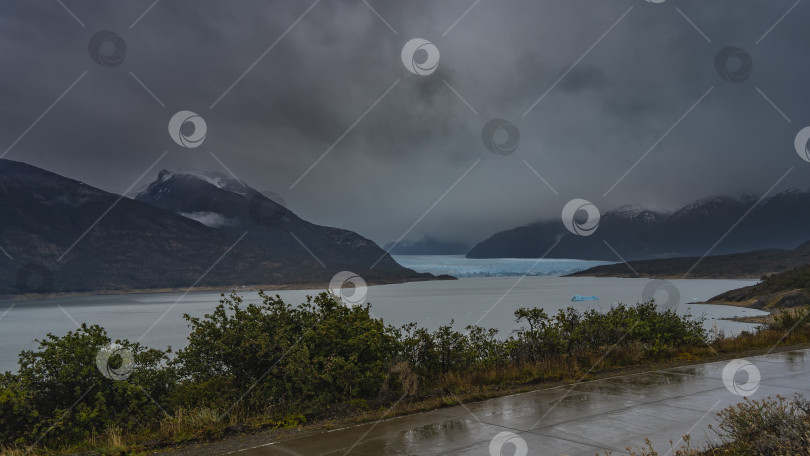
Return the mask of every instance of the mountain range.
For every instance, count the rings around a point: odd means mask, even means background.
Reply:
[[[261,192],[224,173],[189,170],[163,171],[135,199],[117,195],[24,163],[0,159],[0,295],[52,292],[81,292],[251,285],[297,286],[326,284],[339,271],[352,271],[371,283],[388,283],[437,278],[402,267],[374,242],[352,231],[313,224],[295,215],[276,195]],[[571,258],[609,261],[658,260],[633,264],[641,275],[673,277],[691,261],[710,253],[693,272],[693,276],[749,276],[778,271],[804,262],[810,249],[806,244],[791,252],[810,238],[810,192],[792,189],[768,198],[718,196],[697,201],[671,213],[627,205],[603,214],[595,234],[588,236],[571,235],[559,219],[534,223],[495,234],[466,253],[469,258],[539,258]],[[465,251],[462,244],[427,238],[385,245],[394,254],[456,254]],[[624,264],[588,271],[589,275],[628,275]],[[732,255],[754,251],[746,256]]]
[[[500,257],[539,258],[548,252],[547,258],[570,258],[611,261],[682,257],[699,257],[707,254],[718,255],[769,249],[792,249],[810,239],[810,192],[792,189],[761,200],[751,196],[740,197],[718,196],[699,200],[673,212],[658,211],[636,206],[624,206],[601,215],[599,226],[592,236],[578,236],[569,232],[560,220],[541,221],[497,233],[474,246],[466,255],[470,258],[496,258]],[[559,244],[551,248],[559,239]]]
[[[328,283],[335,274],[344,270],[353,272],[372,284],[435,279],[431,274],[420,274],[399,265],[375,243],[351,231],[316,225],[302,219],[274,199],[231,177],[218,173],[160,171],[157,179],[133,199],[106,192],[77,181],[19,162],[0,159],[0,295],[56,292],[120,291],[124,290],[249,285],[318,285]]]

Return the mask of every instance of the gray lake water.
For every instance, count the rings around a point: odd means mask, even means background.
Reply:
[[[457,329],[472,324],[498,328],[504,337],[517,328],[513,314],[518,307],[541,307],[551,314],[562,308],[571,306],[581,309],[607,309],[616,302],[633,303],[641,300],[643,289],[650,279],[590,278],[571,278],[548,276],[488,277],[466,278],[455,281],[422,282],[368,287],[366,301],[371,302],[373,314],[396,326],[413,321],[432,330],[453,320]],[[189,330],[182,314],[202,316],[216,306],[220,297],[216,292],[192,292],[181,298],[183,293],[164,293],[68,297],[38,300],[0,302],[0,338],[0,371],[17,369],[17,355],[21,350],[36,348],[35,339],[50,333],[61,335],[75,328],[77,323],[99,324],[105,328],[112,339],[140,340],[147,346],[158,348],[169,346],[175,349],[184,347]],[[762,315],[761,311],[724,306],[691,304],[692,301],[705,300],[722,292],[756,283],[742,280],[671,280],[680,293],[679,313],[690,312],[694,315],[705,315],[707,328],[717,327],[728,335],[755,328],[751,325],[720,319],[737,316]],[[298,303],[317,290],[277,292],[288,302]],[[571,302],[574,294],[599,297],[598,301]],[[258,299],[255,291],[242,292],[248,302]],[[659,301],[666,300],[667,294],[662,292]]]

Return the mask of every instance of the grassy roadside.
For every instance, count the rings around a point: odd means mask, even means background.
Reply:
[[[487,338],[467,339],[445,328],[433,334],[417,332],[406,337],[399,333],[400,342],[393,350],[397,353],[412,352],[417,354],[407,362],[391,357],[378,389],[351,399],[325,402],[306,411],[290,406],[272,409],[250,408],[267,395],[255,395],[250,404],[243,403],[222,419],[223,408],[206,394],[228,392],[221,384],[194,380],[194,370],[183,374],[190,387],[174,395],[171,415],[156,414],[156,419],[128,429],[113,425],[91,428],[90,436],[70,445],[52,445],[48,448],[38,447],[28,454],[146,454],[161,450],[175,449],[178,454],[201,454],[201,444],[210,444],[212,450],[235,441],[277,439],[436,409],[469,402],[583,381],[686,365],[762,354],[778,343],[779,351],[810,347],[810,329],[804,324],[784,338],[785,329],[793,326],[799,317],[775,319],[770,328],[732,338],[718,337],[708,343],[701,338],[681,337],[677,343],[659,343],[665,332],[695,331],[697,326],[667,313],[653,312],[642,306],[599,315],[561,314],[551,319],[539,310],[522,310],[530,327],[514,338],[499,343]],[[249,326],[261,318],[267,309],[247,308],[243,320],[239,314],[195,321],[196,328],[207,328],[208,332],[192,333],[192,348],[197,334],[200,352],[191,352],[183,368],[204,369],[211,361],[204,356],[221,349],[230,357],[242,356],[240,363],[264,356],[256,353],[256,343],[266,331],[251,333]],[[329,312],[335,312],[335,323],[342,326],[353,320],[364,337],[379,324],[360,309],[348,310],[325,300]],[[230,336],[247,343],[248,353],[237,352],[235,340],[225,337],[223,347],[212,344],[211,330],[220,336],[222,328],[236,328]],[[321,315],[313,350],[321,343],[355,339],[342,335],[338,338],[326,335],[325,317]],[[584,342],[620,326],[625,329],[614,335],[620,343],[606,339],[598,343]],[[283,303],[273,301],[268,323],[277,324]],[[25,454],[26,446],[5,448],[3,455]],[[468,364],[452,366],[446,364],[471,355],[478,356]],[[52,358],[53,363],[64,365],[64,354]],[[64,426],[65,419],[53,421],[52,426]],[[641,322],[648,326],[644,331],[634,330]],[[85,410],[70,417],[81,417],[92,412]],[[118,388],[128,387],[127,381],[113,384]],[[190,396],[196,406],[183,406]],[[141,401],[136,407],[149,407],[149,401]],[[64,347],[76,350],[77,340]],[[385,339],[374,339],[377,348]],[[164,355],[152,353],[152,361]],[[40,352],[38,360],[50,359]],[[136,379],[144,385],[153,384],[142,379]],[[84,375],[95,371],[93,365]],[[423,354],[427,346],[434,348]],[[0,419],[5,409],[0,408]]]
[[[732,351],[721,352],[687,351],[681,354],[680,359],[618,367],[601,367],[584,376],[564,376],[557,380],[536,381],[531,375],[540,368],[531,366],[509,372],[483,372],[473,378],[447,378],[444,387],[429,396],[405,399],[391,408],[392,404],[373,404],[355,402],[311,421],[295,420],[284,423],[272,420],[253,419],[242,423],[232,421],[226,424],[217,422],[212,414],[207,421],[204,414],[193,415],[186,411],[179,411],[161,424],[160,430],[152,433],[124,435],[112,429],[85,443],[61,450],[36,450],[27,454],[25,448],[7,448],[0,451],[3,456],[41,455],[108,454],[146,455],[158,452],[183,455],[218,454],[223,450],[263,443],[269,441],[317,434],[321,432],[349,427],[379,420],[405,416],[457,405],[540,390],[571,385],[575,383],[643,373],[673,368],[761,355],[768,353],[779,353],[810,348],[810,341],[797,344],[781,344],[773,349],[748,339],[746,348],[736,344],[731,346]],[[488,384],[475,384],[482,378],[497,379],[498,383]],[[508,379],[514,380],[528,377],[527,382],[501,383]],[[657,453],[638,450],[637,456],[652,456]],[[725,453],[689,453],[682,449],[681,455],[703,454],[717,455]]]
[[[192,440],[160,449],[160,453],[165,453],[179,456],[194,455],[216,455],[224,452],[280,440],[305,437],[309,435],[315,436],[321,432],[349,427],[377,421],[426,412],[473,402],[542,390],[570,386],[578,382],[584,382],[623,376],[642,374],[666,369],[761,355],[769,353],[782,353],[797,350],[810,349],[810,342],[800,344],[780,345],[771,351],[769,347],[753,348],[737,352],[719,353],[709,353],[698,359],[682,359],[606,369],[596,369],[586,376],[577,378],[566,378],[555,381],[528,382],[523,384],[503,385],[474,385],[452,384],[448,391],[437,392],[433,397],[412,398],[404,400],[394,408],[370,410],[365,406],[346,411],[345,415],[331,418],[318,419],[291,428],[276,428],[252,429],[241,426],[232,426],[225,430],[221,438]],[[636,453],[640,456],[655,456],[655,453]],[[152,450],[148,452],[132,454],[152,454]]]

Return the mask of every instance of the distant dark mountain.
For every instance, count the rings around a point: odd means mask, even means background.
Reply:
[[[810,241],[792,250],[772,249],[743,253],[709,256],[705,257],[698,263],[699,257],[688,257],[631,261],[627,264],[621,263],[596,267],[569,275],[572,276],[601,277],[640,277],[664,279],[679,278],[747,279],[758,279],[763,276],[810,264]]]
[[[283,274],[289,270],[299,270],[298,274],[309,280],[328,280],[340,270],[350,270],[369,280],[388,280],[392,279],[430,277],[401,267],[375,243],[351,231],[315,225],[300,218],[281,204],[250,187],[222,173],[191,171],[173,173],[165,170],[159,173],[158,179],[136,197],[138,201],[181,215],[233,236],[248,231],[243,246],[260,252],[264,262],[274,262],[274,274]],[[370,269],[382,256],[383,260]],[[328,267],[320,266],[318,259]]]
[[[607,240],[615,249],[624,255],[632,253],[633,257],[642,256],[655,256],[655,250],[640,239],[663,223],[669,214],[649,210],[634,206],[625,206],[602,215],[596,234],[586,237],[573,235],[568,232],[560,220],[538,222],[498,233],[473,247],[467,254],[467,258],[538,258],[545,254],[559,238],[560,242],[549,254],[548,258],[570,258],[596,260],[617,261],[616,257],[602,241]]]
[[[549,258],[570,258],[618,261],[616,254],[606,245],[605,241],[627,260],[703,256],[722,238],[710,254],[717,255],[768,249],[791,249],[810,238],[810,192],[796,190],[789,190],[758,202],[755,197],[734,198],[723,196],[709,198],[694,202],[673,213],[658,212],[637,207],[625,207],[603,214],[596,233],[587,237],[576,236],[568,232],[560,220],[538,222],[498,233],[473,247],[467,255],[471,258],[519,257],[528,258],[542,256],[559,238],[561,242],[549,254]]]
[[[464,255],[469,249],[469,245],[461,242],[451,241],[443,241],[425,236],[415,241],[401,241],[398,243],[390,242],[384,245],[384,249],[393,255]]]
[[[373,242],[353,232],[311,224],[248,186],[220,175],[161,172],[158,179],[135,200],[119,196],[26,164],[0,159],[0,248],[0,295],[34,292],[75,292],[189,287],[198,280],[197,286],[228,286],[254,284],[325,284],[339,271],[348,270],[358,274],[371,284],[434,278],[402,267]],[[227,250],[244,234],[242,240],[226,255]],[[382,256],[375,268],[370,267]]]

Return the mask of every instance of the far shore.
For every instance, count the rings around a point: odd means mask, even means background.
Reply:
[[[579,277],[602,278],[637,278],[667,280],[760,280],[763,274],[745,274],[741,275],[731,274],[732,275],[718,273],[717,275],[685,276],[680,273],[676,274],[668,273],[649,273],[641,272],[634,274],[631,270],[626,273],[622,272],[602,272],[598,268],[602,268],[598,266],[594,268],[565,275],[564,277],[570,277],[574,278]]]
[[[0,301],[20,301],[74,297],[113,295],[146,294],[189,292],[220,292],[224,293],[248,291],[312,290],[319,290],[326,291],[329,287],[329,282],[307,282],[309,283],[242,285],[182,287],[172,288],[140,288],[75,292],[33,293],[13,295],[0,295]],[[388,285],[415,282],[446,280],[457,280],[457,278],[445,275],[432,278],[413,278],[405,280],[375,281],[367,283],[368,286]]]
[[[329,282],[308,282],[306,283],[211,286],[184,287],[166,288],[129,288],[110,290],[100,290],[76,292],[33,293],[12,295],[0,295],[0,302],[7,301],[23,301],[90,296],[101,296],[108,295],[112,296],[125,295],[196,292],[215,292],[228,293],[232,291],[243,292],[264,291],[313,290],[327,291]],[[650,278],[672,280],[757,280],[750,277],[711,277],[687,278],[677,275],[669,277],[642,277],[630,275],[585,275],[580,272],[561,276],[575,278]],[[368,286],[388,285],[415,282],[453,280],[459,279],[448,275],[441,275],[434,278],[414,278],[405,280],[376,281],[367,283]],[[741,307],[746,306],[738,303],[704,302],[693,303],[702,304],[725,305]]]

